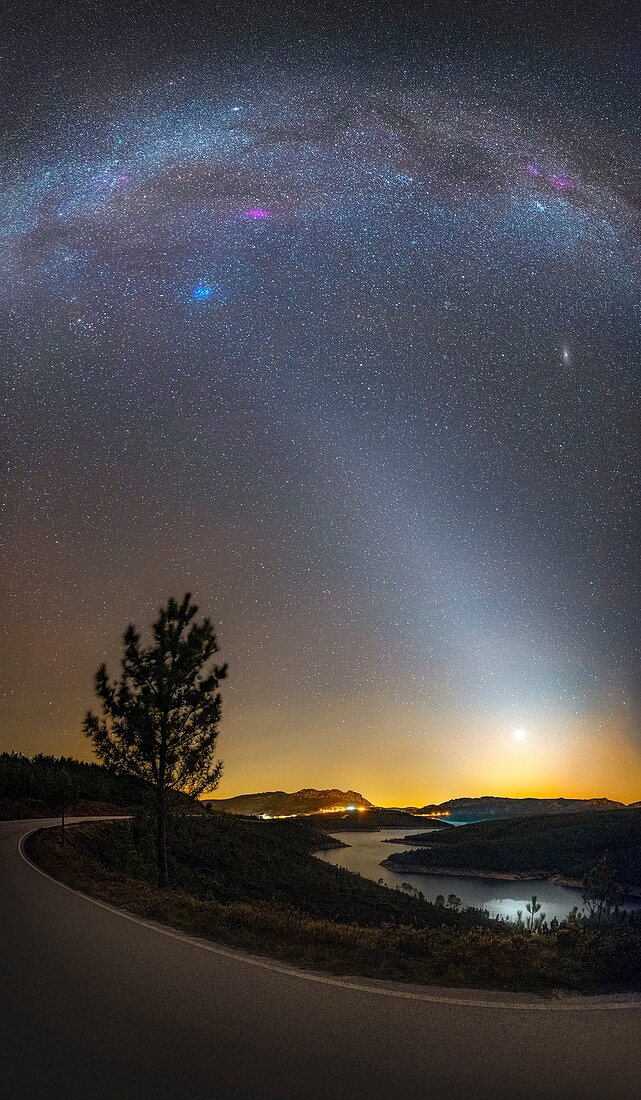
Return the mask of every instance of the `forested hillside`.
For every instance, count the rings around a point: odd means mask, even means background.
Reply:
[[[1,753],[0,758],[0,817],[40,816],[45,813],[57,812],[62,801],[70,809],[77,805],[83,806],[82,812],[89,812],[91,807],[83,808],[89,803],[104,807],[126,807],[140,804],[145,796],[142,786],[134,780],[114,775],[110,770],[96,763],[82,762],[70,757],[39,754],[31,758],[18,753]]]
[[[623,883],[641,888],[641,812],[637,809],[619,810],[530,817],[514,820],[488,821],[409,839],[422,847],[418,850],[395,853],[385,861],[389,868],[399,872],[442,867],[521,874],[540,872],[547,876],[558,875],[581,879],[594,867],[605,852],[609,853]]]

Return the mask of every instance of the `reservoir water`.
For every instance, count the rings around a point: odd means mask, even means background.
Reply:
[[[382,879],[386,885],[396,887],[406,881],[421,891],[431,902],[440,894],[447,898],[451,893],[460,898],[463,906],[472,906],[487,910],[492,914],[516,919],[517,911],[522,910],[525,919],[525,904],[536,893],[548,921],[555,917],[560,920],[564,919],[573,907],[583,908],[580,890],[553,884],[545,880],[520,882],[424,874],[397,873],[380,866],[381,861],[393,852],[407,851],[417,846],[382,843],[386,838],[401,838],[407,834],[407,829],[383,829],[378,832],[341,832],[333,835],[351,847],[318,853],[318,857],[333,865],[340,866],[376,881]],[[641,908],[641,900],[630,901],[626,908]],[[416,833],[435,831],[428,829],[416,829]]]

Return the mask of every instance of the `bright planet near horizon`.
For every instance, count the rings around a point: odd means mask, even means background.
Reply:
[[[513,731],[513,736],[515,740],[520,741],[524,741],[527,735],[526,730],[522,728],[518,728]]]

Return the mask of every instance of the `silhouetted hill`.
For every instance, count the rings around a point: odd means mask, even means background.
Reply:
[[[459,819],[477,820],[491,818],[521,817],[542,814],[560,814],[590,811],[623,809],[625,804],[605,798],[577,799],[557,798],[516,798],[489,796],[482,796],[474,798],[455,798],[440,804],[429,804],[415,811],[420,814],[446,813]]]
[[[371,807],[371,803],[358,792],[353,790],[342,791],[338,789],[319,790],[311,788],[306,788],[292,793],[281,791],[257,793],[237,796],[225,799],[210,798],[202,801],[218,811],[249,816],[258,816],[267,814],[273,817],[279,816],[316,813],[322,810],[343,809],[350,805]]]

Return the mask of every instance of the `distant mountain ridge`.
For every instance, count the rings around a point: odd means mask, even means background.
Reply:
[[[210,798],[202,800],[214,809],[227,813],[257,816],[264,814],[275,816],[295,814],[310,814],[334,809],[339,810],[351,805],[371,808],[372,804],[357,791],[351,790],[344,791],[337,789],[318,790],[313,788],[305,788],[292,793],[277,791],[241,795],[225,799]]]
[[[474,798],[455,798],[440,804],[429,804],[415,811],[419,814],[443,813],[459,817],[481,817],[486,818],[497,817],[501,818],[544,814],[575,813],[588,810],[612,810],[625,808],[625,804],[605,798],[574,799],[564,798],[515,798],[491,796],[482,796]]]
[[[613,810],[625,808],[624,803],[605,798],[574,799],[570,798],[515,798],[496,796],[454,798],[439,804],[428,804],[422,807],[393,807],[398,811],[415,815],[445,815],[465,820],[520,817],[547,814],[574,813],[590,810]],[[348,806],[361,806],[370,809],[379,809],[356,790],[302,788],[296,792],[272,791],[245,794],[226,799],[210,798],[202,800],[216,810],[228,813],[253,816],[267,815],[274,816],[311,814],[333,810],[343,810]],[[641,802],[631,803],[629,808],[641,808]]]

